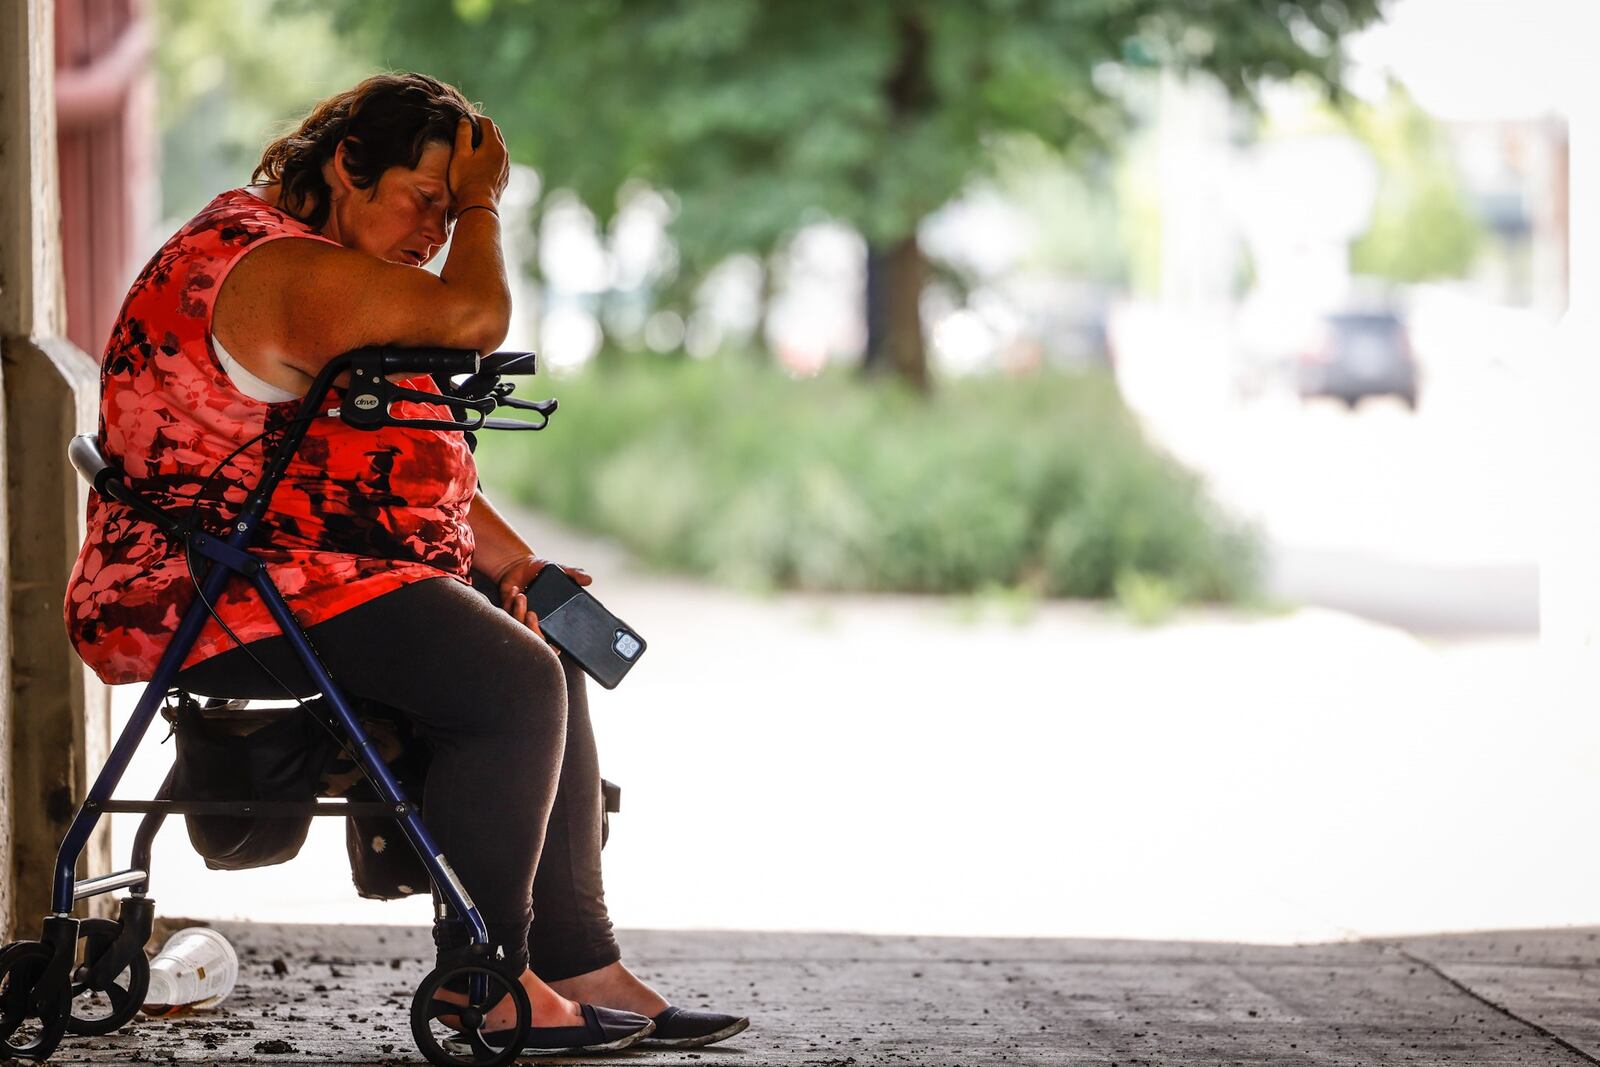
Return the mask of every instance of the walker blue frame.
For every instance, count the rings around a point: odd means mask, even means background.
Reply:
[[[166,814],[221,814],[269,817],[382,815],[396,818],[439,891],[438,918],[464,920],[481,963],[469,979],[474,1004],[484,996],[490,970],[488,931],[480,913],[358,718],[250,545],[285,470],[315,418],[336,417],[361,430],[386,425],[463,431],[542,429],[557,406],[554,400],[535,402],[509,398],[512,387],[500,377],[534,373],[533,353],[499,352],[480,358],[476,352],[447,349],[364,348],[335,357],[318,375],[225,538],[212,535],[162,509],[134,489],[101,452],[93,435],[75,438],[68,449],[71,462],[99,493],[128,505],[181,548],[186,546],[211,562],[196,597],[187,610],[126,725],[62,840],[56,860],[50,909],[40,943],[18,942],[0,954],[0,961],[17,946],[47,946],[53,954],[48,964],[40,954],[30,975],[29,1006],[47,1012],[72,966],[80,921],[70,914],[79,900],[127,887],[122,924],[115,946],[104,953],[94,973],[106,980],[121,973],[133,951],[141,952],[150,932],[154,903],[148,898],[151,845]],[[233,802],[171,800],[164,785],[156,800],[115,800],[112,795],[149,726],[166,699],[217,598],[235,574],[249,580],[332,710],[358,765],[374,785],[382,801]],[[102,814],[145,812],[127,869],[83,880],[76,879],[77,861]],[[401,418],[389,410],[395,402],[445,404],[455,419]],[[12,1056],[45,1060],[55,1049],[60,1033],[33,1052],[8,1047],[15,1024],[7,1007],[0,1035]],[[387,376],[432,374],[444,396],[394,385]],[[501,405],[538,412],[540,421],[488,418]],[[352,375],[336,407],[325,406],[335,378],[347,371]]]

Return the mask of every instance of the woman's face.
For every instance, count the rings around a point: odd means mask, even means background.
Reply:
[[[447,182],[452,146],[440,141],[428,141],[415,169],[395,165],[383,172],[375,186],[364,190],[353,186],[343,165],[343,145],[329,165],[334,172],[326,175],[336,195],[323,233],[345,245],[388,261],[420,266],[432,259],[449,235],[451,200]]]

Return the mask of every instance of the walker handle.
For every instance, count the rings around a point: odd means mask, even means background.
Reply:
[[[533,351],[496,351],[482,356],[478,370],[481,374],[493,374],[503,376],[535,374],[537,358]]]
[[[408,348],[384,346],[360,350],[350,354],[354,356],[377,353],[381,361],[381,374],[439,374],[450,375],[475,373],[479,368],[479,354],[472,350],[440,348]]]
[[[443,380],[436,379],[442,390],[464,397],[477,397],[486,395],[498,385],[502,376],[535,375],[537,358],[535,353],[527,351],[496,351],[482,356],[477,371],[452,388],[445,389]]]

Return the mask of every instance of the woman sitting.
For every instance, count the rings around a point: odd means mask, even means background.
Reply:
[[[533,1014],[528,1048],[618,1049],[643,1040],[685,1047],[722,1040],[745,1028],[746,1019],[676,1009],[622,965],[602,890],[600,776],[582,674],[544,642],[523,590],[547,565],[488,504],[461,433],[393,427],[358,432],[333,417],[314,420],[277,490],[254,550],[343,690],[404,712],[433,751],[422,800],[424,819],[508,958],[520,963]],[[367,345],[430,346],[492,351],[506,335],[511,307],[496,209],[510,170],[501,132],[452,88],[420,74],[379,75],[317,105],[295,131],[268,146],[249,187],[223,192],[163,245],[134,281],[102,360],[99,440],[133,485],[165,508],[187,510],[210,531],[225,530],[316,374],[338,354]],[[67,627],[80,656],[109,684],[147,681],[195,592],[183,553],[122,505],[93,494],[84,542],[64,602]],[[317,691],[255,592],[237,580],[225,590],[179,676],[179,686],[203,695],[271,698]],[[510,1028],[516,1018],[508,998],[490,1012],[485,1029]],[[441,951],[467,941],[459,923],[434,928]],[[421,269],[449,238],[451,249],[439,275]],[[474,572],[499,591],[494,605],[470,585]],[[437,393],[431,379],[419,375],[406,385]],[[264,441],[231,455],[263,430]]]

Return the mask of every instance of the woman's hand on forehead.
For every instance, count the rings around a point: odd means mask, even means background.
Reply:
[[[464,116],[458,125],[455,144],[449,161],[448,184],[458,208],[478,203],[491,207],[497,205],[509,179],[509,157],[504,140],[496,124],[486,116],[478,115],[470,120]],[[481,132],[479,143],[473,146],[474,132]]]

